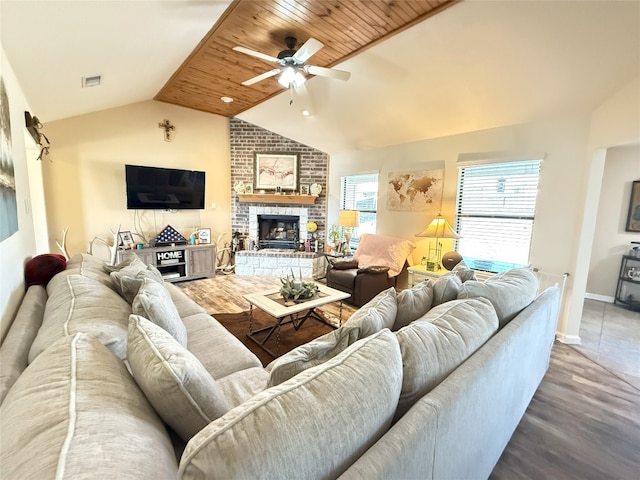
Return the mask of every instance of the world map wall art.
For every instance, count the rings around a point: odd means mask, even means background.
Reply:
[[[387,210],[392,211],[423,212],[429,212],[431,217],[437,215],[441,206],[443,190],[443,181],[444,169],[436,170],[424,170],[405,172],[390,172],[388,178],[387,201]]]

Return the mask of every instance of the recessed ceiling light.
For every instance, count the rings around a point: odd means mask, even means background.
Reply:
[[[226,96],[224,96],[219,99],[225,103],[231,103],[235,100],[233,98]]]
[[[100,75],[94,75],[92,76],[82,77],[82,87],[84,88],[93,87],[101,85],[102,76]]]
[[[309,111],[305,109],[306,110],[302,110],[302,112],[301,112],[303,116],[310,116],[310,112]]]

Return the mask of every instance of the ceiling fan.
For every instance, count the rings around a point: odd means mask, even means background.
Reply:
[[[239,46],[233,47],[233,50],[279,65],[280,66],[243,82],[242,85],[249,86],[276,75],[281,74],[278,81],[284,88],[299,87],[307,80],[303,73],[313,75],[321,76],[343,80],[348,80],[350,77],[350,72],[334,69],[310,65],[304,65],[306,61],[324,46],[321,42],[313,38],[309,38],[298,50],[294,50],[297,43],[297,38],[290,36],[286,36],[285,41],[287,48],[279,53],[278,58]]]

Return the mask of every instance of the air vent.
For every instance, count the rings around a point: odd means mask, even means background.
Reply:
[[[102,80],[102,76],[100,75],[96,75],[92,76],[82,77],[82,87],[84,88],[93,87],[101,85]]]

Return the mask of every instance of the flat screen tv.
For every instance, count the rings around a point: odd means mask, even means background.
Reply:
[[[131,165],[126,164],[125,168],[127,209],[204,209],[205,172]]]

